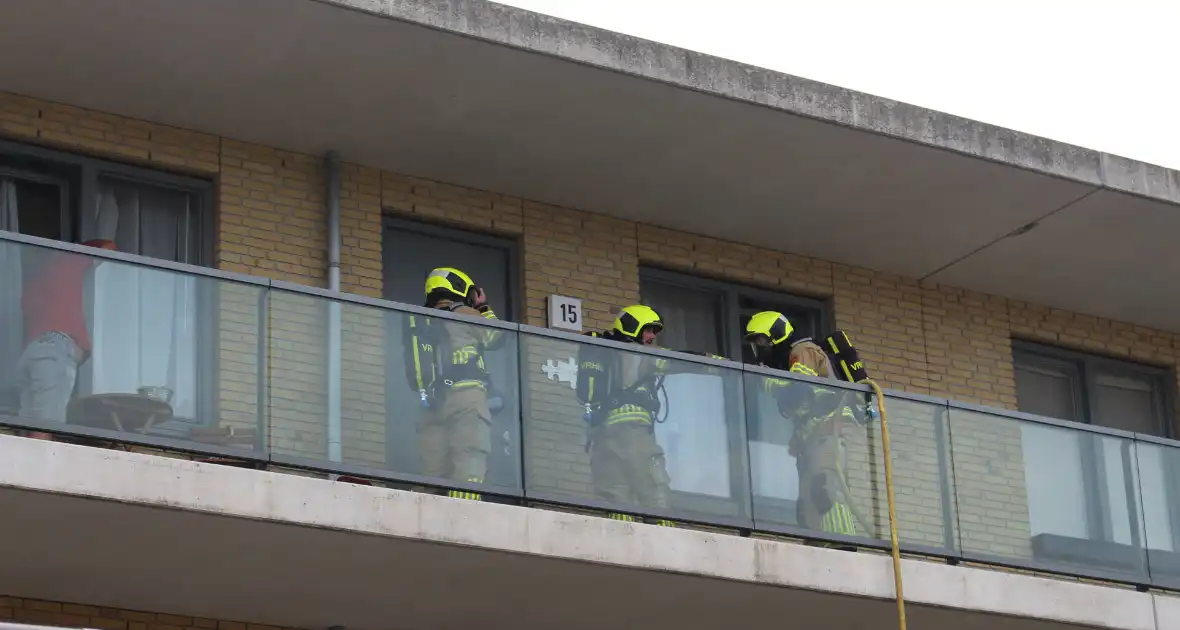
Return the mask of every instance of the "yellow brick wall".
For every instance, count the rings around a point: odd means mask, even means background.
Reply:
[[[316,286],[323,286],[326,278],[326,253],[323,176],[320,161],[308,156],[230,140],[222,140],[218,184],[218,228],[217,247],[219,268]]]
[[[638,266],[652,265],[831,300],[836,324],[852,335],[884,387],[1014,409],[1016,401],[1010,338],[1023,338],[1165,366],[1175,366],[1180,350],[1173,334],[922,282],[918,280],[537,203],[527,200],[345,164],[342,184],[343,289],[369,296],[381,296],[381,215],[385,212],[512,237],[521,243],[525,322],[544,324],[546,295],[557,293],[583,298],[588,327],[605,327],[619,306],[638,300]],[[211,177],[217,182],[218,267],[316,286],[325,284],[325,231],[323,167],[319,158],[0,92],[0,136]],[[953,421],[963,536],[984,550],[1027,555],[1027,518],[1020,434],[1013,424]],[[280,294],[275,299],[289,307],[269,310],[272,332],[270,414],[276,426],[275,445],[290,453],[324,457],[326,433],[323,346],[326,312],[314,299]],[[344,452],[348,461],[384,466],[384,312],[350,305],[344,309]],[[547,379],[540,370],[546,361],[569,354],[568,349],[537,342],[526,355],[524,388],[532,403],[524,438],[534,447],[528,469],[570,492],[586,491],[587,468],[580,442],[582,427],[567,384]],[[904,535],[929,542],[941,533],[940,516],[929,512],[936,489],[930,462],[937,448],[931,420],[920,405],[910,405],[895,419],[899,479],[913,494],[902,498]],[[257,411],[252,396],[256,348],[248,290],[222,292],[222,421],[249,424]],[[872,437],[853,444],[854,492],[879,515],[877,451]]]
[[[68,603],[0,596],[0,621],[6,621],[66,628],[91,628],[97,630],[298,630],[293,628],[243,622],[197,618],[164,613],[126,610],[73,603]]]
[[[931,284],[922,288],[922,317],[931,392],[958,400],[1012,409],[1016,403],[1006,299]],[[963,421],[969,418],[952,411],[945,425],[951,440],[948,455],[954,463],[960,538],[966,550],[999,555],[1020,557],[1029,555],[1029,529],[1020,425],[1013,422]]]
[[[689,273],[724,278],[765,288],[804,295],[827,297],[832,295],[834,265],[826,261],[733,243],[640,223],[636,226],[638,242],[638,257],[644,263]]]
[[[544,326],[546,318],[546,298],[553,293],[584,299],[584,316],[588,330],[595,328],[601,329],[611,325],[618,307],[638,301],[638,266],[636,228],[634,223],[593,214],[527,202],[524,206],[524,282],[527,298],[527,323]]]

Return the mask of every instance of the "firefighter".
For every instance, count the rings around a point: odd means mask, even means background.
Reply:
[[[766,377],[762,388],[776,399],[781,414],[793,422],[795,428],[789,446],[790,455],[796,457],[799,483],[797,509],[797,518],[800,525],[809,529],[850,536],[856,535],[853,499],[849,494],[845,472],[847,461],[845,430],[850,426],[861,424],[854,400],[842,389],[822,387],[802,382]],[[827,353],[814,341],[796,334],[789,320],[780,312],[766,311],[755,314],[746,327],[745,336],[758,364],[810,377],[837,378]]]
[[[476,484],[484,483],[491,444],[492,415],[489,405],[490,377],[485,366],[484,353],[502,345],[505,337],[500,329],[446,320],[410,316],[406,374],[421,394],[424,410],[418,430],[422,475]],[[438,268],[430,272],[425,281],[426,307],[496,320],[485,293],[466,273],[454,268]],[[482,500],[480,493],[452,490],[447,493],[451,497]]]
[[[670,482],[664,452],[657,442],[654,424],[659,421],[660,406],[659,391],[669,367],[668,359],[636,353],[612,351],[586,343],[579,354],[578,395],[587,408],[586,420],[589,424],[589,448],[593,487],[598,497],[613,504],[629,504],[660,510],[668,509]],[[638,304],[625,307],[619,313],[610,331],[596,336],[621,342],[653,346],[665,324],[653,308]],[[633,515],[610,513],[615,520],[636,521]],[[671,522],[659,518],[657,524],[672,526]]]

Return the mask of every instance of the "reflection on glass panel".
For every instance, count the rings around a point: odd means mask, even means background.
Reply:
[[[525,335],[522,339],[526,487],[530,495],[582,503],[590,502],[633,519],[631,512],[689,519],[742,518],[748,516],[740,371],[628,351],[623,345],[605,346]]]
[[[0,310],[6,331],[20,330],[21,335],[4,334],[4,407],[7,413],[51,425],[60,424],[254,450],[264,443],[258,392],[259,355],[262,343],[260,304],[263,288],[72,253],[8,242],[2,245],[9,272],[22,278],[0,293]]]
[[[394,477],[404,477],[439,486],[466,484],[512,490],[520,487],[518,466],[489,467],[495,452],[517,439],[518,394],[515,332],[484,325],[337,302],[303,294],[273,291],[270,304],[271,364],[269,388],[272,450],[277,455],[304,459],[326,467],[339,463]],[[330,368],[334,345],[331,340],[332,311],[338,311],[340,324],[339,412],[331,408],[334,385]],[[495,429],[500,418],[507,417],[507,438]]]
[[[1180,448],[1139,441],[1135,445],[1136,450],[1149,569],[1154,582],[1158,585],[1174,588],[1180,588],[1180,502]]]
[[[879,426],[874,415],[867,414],[864,393],[747,372],[746,379],[755,520],[759,527],[804,529],[818,537],[829,535],[851,536],[885,540],[889,537],[888,512]],[[941,425],[944,407],[905,400],[887,400],[894,454],[900,537],[903,542],[951,550],[955,544],[953,506],[943,469],[946,459],[946,437]]]
[[[1131,579],[1145,579],[1144,523],[1138,505],[1138,475],[1134,449],[1130,440],[1068,428],[952,408],[951,413],[952,450],[963,553],[1021,562],[1033,561],[1056,570]]]

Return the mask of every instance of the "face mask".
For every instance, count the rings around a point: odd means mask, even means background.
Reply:
[[[760,343],[754,341],[750,341],[749,344],[755,361],[760,364],[764,365],[768,365],[772,356],[773,348],[770,344]]]

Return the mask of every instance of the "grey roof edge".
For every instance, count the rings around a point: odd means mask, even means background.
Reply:
[[[606,30],[484,0],[314,0],[319,2],[376,14],[402,21],[647,79],[849,127],[856,128],[1066,179],[1180,205],[1180,171],[1060,142],[904,103]]]

